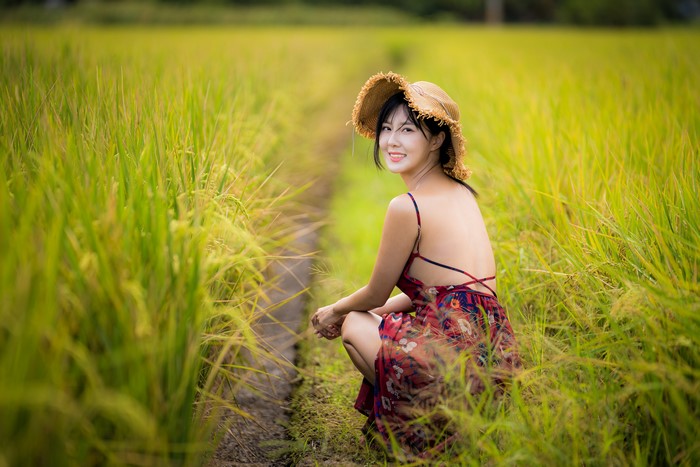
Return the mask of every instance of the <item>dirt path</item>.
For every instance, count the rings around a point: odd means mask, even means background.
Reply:
[[[250,380],[256,390],[238,392],[237,398],[240,408],[251,415],[251,420],[232,413],[229,419],[230,425],[208,467],[225,467],[243,465],[275,466],[293,464],[290,460],[277,455],[288,439],[286,427],[292,414],[290,408],[290,397],[297,374],[294,364],[296,360],[296,344],[300,338],[298,334],[305,316],[306,296],[305,292],[311,281],[312,254],[316,249],[318,223],[326,209],[339,163],[339,157],[326,159],[314,183],[304,192],[303,211],[307,217],[306,221],[299,221],[300,228],[296,237],[289,246],[289,257],[276,261],[273,265],[273,276],[279,276],[274,290],[267,291],[269,300],[263,307],[273,309],[270,314],[261,318],[253,328],[260,337],[260,341],[285,363],[283,367],[278,362],[260,361],[258,367],[269,375]],[[325,107],[326,118],[320,120],[315,129],[313,138],[318,138],[307,151],[315,151],[321,147],[326,155],[340,155],[351,141],[352,136],[346,126],[338,126],[337,122],[346,120],[356,92],[356,85],[349,80],[349,89],[338,91]],[[358,72],[358,76],[364,77],[365,73]]]
[[[311,255],[315,248],[317,235],[311,226],[301,230],[290,246],[293,253],[289,257],[277,260],[272,265],[273,277],[278,277],[275,289],[268,291],[268,302],[261,305],[265,309],[270,309],[256,323],[254,330],[259,337],[259,342],[281,361],[257,360],[257,367],[267,374],[249,374],[249,381],[256,391],[246,390],[238,392],[236,399],[240,408],[252,416],[249,420],[232,413],[228,421],[230,425],[210,463],[210,467],[219,467],[243,465],[288,465],[289,461],[275,454],[287,439],[286,426],[290,418],[289,399],[293,382],[297,375],[295,368],[297,334],[305,314],[306,296],[304,292],[310,283]]]

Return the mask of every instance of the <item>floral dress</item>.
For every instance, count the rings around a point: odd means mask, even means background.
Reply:
[[[512,328],[504,310],[498,302],[494,291],[483,282],[494,278],[477,279],[467,272],[424,258],[419,251],[421,221],[417,203],[409,192],[415,208],[418,222],[418,236],[415,247],[396,286],[411,299],[415,313],[393,313],[385,316],[379,326],[381,345],[375,361],[375,385],[364,379],[354,407],[369,417],[368,422],[374,422],[386,445],[391,451],[392,441],[405,452],[420,455],[442,447],[456,436],[446,419],[430,411],[449,391],[446,375],[465,374],[459,387],[473,395],[481,393],[488,384],[494,384],[496,389],[502,388],[504,383],[521,364],[515,345]],[[408,274],[415,258],[465,274],[470,280],[458,285],[428,286]],[[469,287],[477,283],[484,285],[492,294],[479,292]]]

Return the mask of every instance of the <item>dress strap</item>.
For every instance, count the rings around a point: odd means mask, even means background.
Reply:
[[[496,279],[496,275],[479,279],[468,272],[467,271],[438,262],[425,257],[419,254],[416,255],[416,256],[427,262],[436,266],[444,268],[458,272],[463,274],[467,276],[472,280],[461,285],[468,285],[479,284],[485,287],[491,291],[494,296],[496,296],[496,293],[491,287],[484,283],[486,281]]]
[[[419,210],[416,202],[413,196],[410,192],[406,193],[408,194],[412,201],[415,209],[417,218],[418,226],[419,231],[420,231],[421,225],[421,219]]]
[[[418,228],[418,233],[414,246],[415,253],[419,254],[419,244],[421,236],[421,219],[419,209],[414,197],[413,196],[410,192],[407,192],[413,203],[416,213]]]

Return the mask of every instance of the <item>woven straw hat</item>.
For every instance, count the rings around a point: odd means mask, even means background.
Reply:
[[[450,157],[449,161],[443,166],[445,173],[460,180],[466,180],[471,174],[471,170],[465,166],[463,160],[466,152],[464,139],[461,128],[459,109],[456,103],[438,85],[425,81],[410,83],[402,76],[392,72],[375,74],[367,80],[360,92],[353,109],[352,120],[356,131],[363,136],[372,139],[376,138],[375,132],[379,113],[383,105],[390,97],[399,92],[403,92],[410,108],[416,111],[420,118],[431,117],[438,121],[439,125],[448,125],[451,137],[451,146],[447,151]]]

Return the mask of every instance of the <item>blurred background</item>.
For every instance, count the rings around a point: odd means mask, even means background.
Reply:
[[[58,21],[67,18],[99,23],[139,22],[150,23],[226,23],[249,22],[300,23],[378,23],[387,24],[434,21],[505,23],[526,23],[616,26],[649,26],[676,23],[696,22],[700,16],[700,0],[166,0],[146,0],[141,2],[116,0],[0,0],[0,17],[6,21]]]

